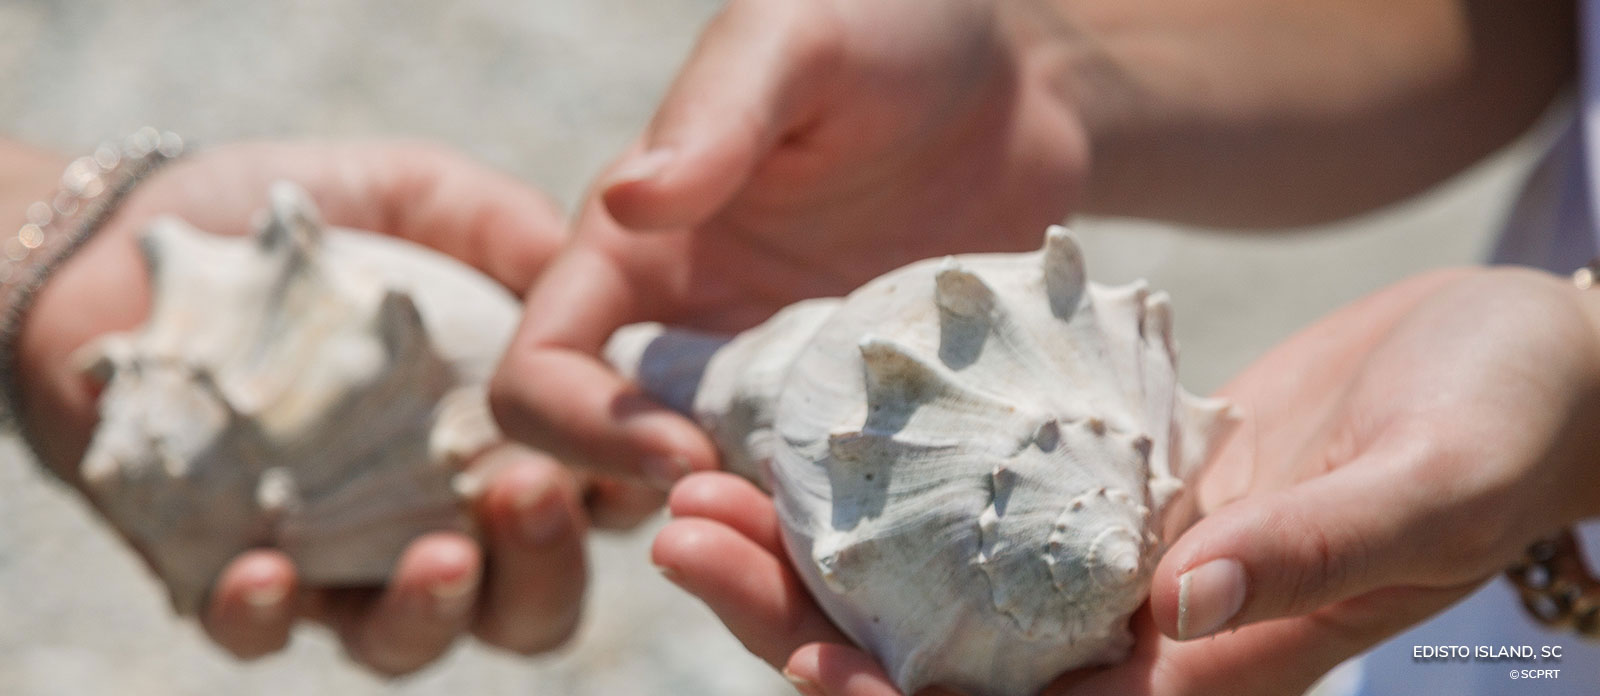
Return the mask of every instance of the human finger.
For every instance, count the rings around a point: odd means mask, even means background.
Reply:
[[[512,445],[484,456],[493,459],[494,474],[476,505],[490,552],[482,596],[472,630],[486,643],[527,656],[553,648],[566,641],[578,625],[587,575],[583,543],[585,527],[578,487],[572,475],[550,456]]]
[[[526,306],[524,321],[491,381],[490,401],[497,421],[510,437],[552,453],[563,461],[601,473],[645,481],[664,491],[690,471],[714,468],[717,458],[713,445],[692,421],[652,401],[600,360],[598,353],[611,332],[624,324],[641,320],[660,308],[646,305],[660,294],[654,286],[642,287],[638,275],[624,272],[616,260],[597,248],[575,244],[556,261],[537,285]]]
[[[424,143],[392,143],[368,146],[367,156],[384,160],[375,184],[375,201],[384,208],[379,231],[435,248],[484,272],[519,296],[526,294],[568,238],[565,219],[560,207],[549,197],[525,183],[449,149]]]
[[[1490,558],[1501,528],[1491,519],[1464,519],[1466,507],[1420,480],[1429,473],[1407,463],[1409,455],[1392,449],[1364,454],[1363,458],[1287,489],[1248,497],[1217,510],[1180,536],[1158,566],[1152,586],[1151,606],[1162,632],[1184,641],[1253,622],[1305,614],[1322,607],[1392,585],[1435,587],[1456,585],[1487,574],[1496,561]],[[1461,528],[1473,529],[1472,539],[1455,536]]]
[[[456,533],[436,532],[420,537],[408,547],[397,564],[393,578],[370,605],[344,615],[338,628],[353,658],[382,674],[396,676],[416,671],[443,654],[454,640],[470,623],[482,570],[481,553],[470,539]]]
[[[722,472],[704,472],[687,477],[674,487],[668,501],[669,509],[674,517],[692,517],[713,520],[729,527],[773,555],[781,557],[785,554],[776,512],[770,498],[752,483],[735,475]]]
[[[903,696],[891,679],[871,656],[851,646],[831,643],[812,643],[801,647],[790,656],[782,671],[785,677],[802,694],[809,696]],[[918,696],[934,696],[936,692],[929,690]]]
[[[305,188],[328,224],[389,234],[436,249],[484,272],[516,294],[524,294],[567,239],[565,220],[559,206],[537,189],[448,148],[419,141],[372,141],[360,142],[236,142],[205,150],[153,177],[140,195],[132,196],[114,223],[143,225],[150,217],[171,212],[172,201],[205,201],[205,205],[185,207],[183,215],[191,224],[217,233],[242,234],[249,231],[247,212],[269,205],[268,191],[275,180],[293,181]],[[217,179],[226,178],[231,184],[218,188]]]
[[[253,659],[276,652],[287,644],[295,616],[294,597],[298,583],[292,562],[283,552],[275,550],[250,550],[233,559],[220,574],[201,620],[202,626],[214,641],[240,659]]]
[[[652,548],[652,560],[667,578],[706,603],[751,652],[775,667],[781,667],[796,648],[810,642],[843,642],[847,641],[814,603],[801,581],[781,558],[727,526],[711,520],[688,518],[671,521],[657,536]]]
[[[600,476],[591,479],[584,494],[585,506],[592,524],[600,529],[624,530],[633,528],[652,516],[661,509],[668,495],[655,487],[624,479]]]
[[[1255,623],[1201,640],[1179,642],[1161,635],[1149,611],[1137,611],[1130,621],[1137,642],[1125,660],[1114,665],[1077,670],[1062,676],[1041,692],[1046,696],[1070,696],[1108,694],[1139,696],[1225,693],[1238,696],[1268,696],[1301,692],[1339,663],[1460,599],[1471,587],[1435,589],[1389,588],[1357,597],[1306,615]]]
[[[838,61],[841,41],[836,23],[828,21],[814,3],[733,0],[708,24],[688,61],[678,75],[639,145],[602,177],[600,189],[608,209],[623,225],[635,229],[660,229],[690,226],[705,220],[729,201],[745,184],[789,128],[806,120],[816,107]]]

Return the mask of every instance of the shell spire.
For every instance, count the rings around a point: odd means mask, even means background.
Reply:
[[[409,356],[428,349],[428,332],[420,312],[412,298],[406,291],[392,289],[386,289],[378,307],[375,323],[384,345],[391,356]]]
[[[978,276],[967,270],[953,257],[946,257],[941,263],[935,277],[936,290],[935,301],[939,308],[954,317],[969,318],[984,318],[995,308],[996,300],[994,291]]]
[[[1086,288],[1087,273],[1082,251],[1071,231],[1062,226],[1054,225],[1047,230],[1042,256],[1043,274],[1047,293],[1052,311],[1056,317],[1065,319],[1075,311]]]
[[[1224,405],[1191,397],[1178,386],[1170,300],[1140,283],[1114,288],[1088,282],[1082,250],[1066,228],[1051,227],[1039,253],[953,256],[911,264],[873,280],[841,300],[798,306],[716,348],[699,370],[683,365],[674,345],[704,350],[714,342],[659,327],[621,330],[606,354],[650,394],[694,395],[692,411],[725,453],[773,492],[790,558],[816,600],[843,631],[877,657],[906,694],[936,684],[983,696],[1031,695],[1064,670],[1120,660],[1132,642],[1127,618],[1145,600],[1152,571],[1165,547],[1192,518],[1192,504],[1182,492],[1229,425]],[[670,376],[691,376],[695,384],[672,383]]]
[[[286,250],[291,258],[305,259],[314,256],[323,234],[324,224],[309,196],[303,189],[287,182],[275,182],[269,190],[269,204],[265,217],[258,225],[257,237],[264,248]]]
[[[892,404],[926,400],[931,393],[939,390],[949,382],[937,367],[925,361],[912,350],[891,340],[869,336],[858,343],[865,382],[868,411],[867,426],[872,426],[875,417]]]

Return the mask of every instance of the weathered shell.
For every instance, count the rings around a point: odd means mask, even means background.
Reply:
[[[880,659],[906,694],[935,683],[989,696],[1031,694],[1066,669],[1119,660],[1132,642],[1127,617],[1145,600],[1151,573],[1166,543],[1191,521],[1192,507],[1180,493],[1229,422],[1225,403],[1194,398],[1177,385],[1169,301],[1140,283],[1113,289],[1086,282],[1080,249],[1064,229],[1051,228],[1042,252],[961,256],[916,263],[880,277],[841,300],[815,300],[796,305],[725,345],[647,324],[623,329],[608,348],[608,358],[669,404],[693,414],[715,438],[729,467],[768,485],[775,495],[789,554],[810,590],[837,625]]]
[[[109,335],[85,347],[77,359],[107,385],[99,401],[100,419],[80,469],[93,502],[143,553],[167,585],[179,611],[194,612],[221,568],[238,552],[258,545],[284,549],[308,584],[367,584],[383,580],[410,539],[433,529],[471,530],[455,478],[465,459],[501,438],[489,414],[484,385],[516,326],[519,305],[509,292],[459,262],[416,245],[368,233],[324,228],[306,195],[290,184],[275,185],[270,210],[252,238],[209,235],[170,217],[153,223],[139,239],[153,285],[150,319],[135,333]]]

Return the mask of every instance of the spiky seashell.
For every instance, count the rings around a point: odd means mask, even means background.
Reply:
[[[1113,289],[1086,282],[1080,249],[1064,228],[1052,228],[1040,253],[960,256],[916,263],[882,276],[842,299],[801,302],[725,345],[651,325],[627,326],[608,345],[608,359],[669,405],[693,414],[717,442],[729,467],[768,486],[775,497],[789,554],[808,587],[836,624],[880,659],[906,694],[935,683],[982,695],[1030,695],[1066,669],[1119,660],[1131,644],[1127,618],[1146,599],[1151,573],[1163,549],[1194,515],[1183,489],[1229,422],[1226,404],[1189,395],[1177,384],[1170,304],[1140,283]]]
[[[367,584],[385,579],[407,542],[429,529],[472,530],[461,501],[459,471],[464,460],[501,438],[488,412],[485,385],[516,324],[519,305],[509,292],[458,261],[414,244],[363,232],[324,228],[305,193],[287,183],[273,187],[270,209],[253,237],[212,236],[171,217],[151,224],[139,241],[150,274],[153,302],[148,321],[135,333],[109,335],[84,347],[77,360],[106,386],[99,400],[100,418],[80,470],[93,503],[143,554],[167,585],[180,612],[195,612],[220,569],[236,554],[251,547],[279,547],[293,559],[304,582],[321,585]]]

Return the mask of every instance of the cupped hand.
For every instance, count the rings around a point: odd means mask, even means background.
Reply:
[[[664,489],[688,471],[714,467],[716,452],[692,424],[641,397],[595,356],[608,336],[621,325],[651,319],[715,332],[745,329],[798,299],[842,294],[886,271],[921,258],[965,251],[1036,249],[1047,226],[1064,218],[1076,200],[1087,156],[1081,128],[1046,77],[1046,63],[1017,4],[972,0],[733,0],[711,21],[646,131],[596,183],[571,243],[531,295],[524,323],[493,384],[491,400],[501,425],[513,436],[596,470],[639,477]]]
[[[62,266],[40,293],[21,336],[19,359],[27,425],[44,461],[71,483],[96,419],[94,390],[68,362],[70,353],[99,334],[132,329],[146,317],[150,297],[135,234],[158,215],[176,215],[205,230],[227,234],[248,233],[253,213],[265,208],[272,181],[295,181],[309,192],[330,224],[386,233],[438,249],[477,267],[517,294],[525,292],[566,237],[559,209],[537,191],[442,148],[419,144],[260,144],[223,145],[172,163],[136,187],[98,236]],[[216,642],[240,657],[257,657],[282,648],[297,617],[312,617],[336,630],[353,658],[382,674],[397,675],[417,670],[443,653],[460,633],[470,631],[489,644],[527,654],[559,645],[576,625],[585,578],[582,538],[587,524],[578,480],[552,458],[509,444],[486,454],[472,466],[493,466],[497,472],[475,504],[486,546],[457,533],[434,533],[416,540],[403,555],[388,586],[358,591],[300,587],[290,560],[280,552],[262,549],[241,554],[219,575],[201,622]]]
[[[1156,570],[1149,604],[1133,617],[1136,647],[1124,663],[1067,673],[1046,694],[1298,694],[1339,662],[1442,609],[1518,558],[1526,544],[1600,508],[1591,456],[1600,444],[1600,295],[1585,295],[1551,275],[1521,270],[1442,271],[1408,280],[1346,307],[1290,339],[1256,362],[1221,391],[1246,414],[1197,487],[1205,516],[1175,542]],[[673,580],[703,599],[756,654],[787,673],[808,694],[883,696],[899,693],[873,659],[855,648],[825,619],[787,563],[771,501],[755,487],[730,475],[713,473],[686,478],[671,494],[675,520],[657,536],[653,559]]]

